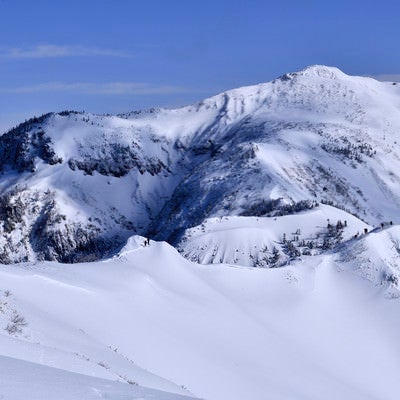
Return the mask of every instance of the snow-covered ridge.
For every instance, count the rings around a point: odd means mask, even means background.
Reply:
[[[322,65],[314,65],[307,67],[300,71],[288,75],[295,76],[316,77],[332,79],[343,79],[349,76],[342,72],[339,68],[335,67],[328,66]]]
[[[113,254],[134,233],[178,244],[186,229],[200,225],[205,219],[228,216],[263,216],[278,204],[294,204],[304,201],[324,202],[345,210],[375,227],[382,221],[399,222],[400,208],[400,150],[400,87],[368,78],[348,76],[334,67],[313,66],[302,71],[288,74],[267,83],[231,90],[192,105],[173,110],[159,109],[116,116],[71,112],[53,113],[28,121],[0,137],[0,261],[7,263],[41,259],[71,262],[101,258]]]
[[[363,234],[365,230],[370,231],[371,227],[350,214],[336,208],[321,204],[309,210],[287,215],[266,218],[254,217],[224,217],[205,220],[200,226],[187,229],[177,245],[180,252],[188,259],[203,264],[218,264],[222,263],[252,267],[279,267],[301,257],[305,260],[309,257],[317,255],[334,248],[337,244]]]

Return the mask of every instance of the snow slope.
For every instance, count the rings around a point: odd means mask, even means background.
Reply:
[[[30,399],[33,400],[54,399],[65,400],[76,400],[80,399],[91,400],[102,398],[114,400],[126,399],[133,400],[157,399],[158,400],[188,400],[194,398],[154,390],[137,386],[130,386],[104,379],[95,378],[91,376],[77,374],[54,368],[45,367],[45,366],[11,358],[0,356],[0,374],[1,378],[0,395],[3,399],[14,400]]]
[[[176,248],[188,259],[203,264],[211,264],[220,263],[237,264],[242,266],[271,267],[273,263],[269,261],[273,256],[273,248],[279,249],[280,258],[273,266],[277,267],[292,260],[286,248],[287,242],[291,242],[300,251],[298,255],[309,256],[321,253],[336,244],[335,238],[330,238],[332,242],[330,247],[325,241],[329,238],[328,223],[334,227],[340,221],[343,225],[343,229],[340,229],[340,241],[347,241],[355,235],[363,234],[365,228],[369,231],[371,227],[347,212],[324,204],[320,204],[312,209],[289,215],[270,217],[224,217],[206,220],[199,226],[186,230]]]
[[[0,137],[0,261],[6,263],[46,259],[73,262],[104,258],[113,254],[134,232],[177,245],[186,229],[201,225],[205,219],[229,216],[265,216],[280,204],[294,204],[305,200],[323,202],[345,209],[375,227],[383,220],[399,223],[400,183],[400,86],[363,77],[350,77],[334,67],[312,66],[301,71],[284,75],[270,82],[228,91],[189,106],[173,110],[157,109],[114,116],[72,112],[51,113],[28,121]]]
[[[41,373],[26,387],[38,396],[57,392],[56,382],[68,388],[64,398],[75,399],[97,395],[104,398],[134,398],[177,399],[184,394],[211,400],[261,400],[364,399],[396,400],[399,392],[400,352],[398,333],[400,326],[399,298],[393,295],[397,284],[391,279],[365,280],[364,260],[375,257],[375,238],[388,249],[400,236],[398,226],[351,240],[335,251],[293,262],[284,268],[265,269],[226,265],[201,265],[189,262],[167,243],[151,241],[150,246],[143,247],[144,237],[132,237],[117,256],[101,262],[64,265],[53,262],[29,263],[0,267],[1,301],[0,369],[6,386],[1,385],[5,398],[22,399],[26,393],[20,384],[34,373],[33,368]],[[398,255],[395,251],[380,257],[381,266],[399,273]],[[18,326],[22,331],[9,334],[5,329],[16,312],[27,324]],[[363,243],[361,254],[352,250],[358,243]],[[149,391],[141,386],[163,391],[159,393]],[[351,255],[347,264],[342,260],[346,254]],[[131,389],[128,381],[140,384]]]

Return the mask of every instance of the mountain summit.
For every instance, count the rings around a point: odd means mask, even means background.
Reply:
[[[270,82],[228,91],[189,106],[176,109],[154,109],[113,116],[67,111],[47,114],[25,122],[0,137],[0,249],[0,262],[9,263],[40,259],[74,262],[101,258],[113,253],[134,233],[179,244],[188,229],[202,224],[206,219],[234,216],[275,216],[284,209],[294,212],[302,208],[298,204],[324,203],[345,210],[372,226],[385,221],[399,222],[400,198],[400,85],[375,81],[370,78],[349,76],[334,67],[312,66],[301,71],[284,75]]]

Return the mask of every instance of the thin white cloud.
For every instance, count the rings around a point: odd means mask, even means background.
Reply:
[[[186,93],[193,92],[187,88],[170,85],[154,85],[146,83],[124,82],[95,83],[81,82],[75,83],[51,82],[33,85],[23,86],[11,88],[0,88],[0,93],[7,94],[23,94],[47,92],[54,92],[75,93],[93,95],[142,95],[163,94]]]
[[[95,56],[112,57],[123,57],[128,58],[133,56],[131,54],[117,50],[111,49],[105,49],[96,47],[74,46],[69,46],[46,44],[45,44],[28,47],[0,48],[0,59],[7,60],[30,59],[53,58],[84,56],[83,57]]]
[[[400,74],[379,74],[377,75],[373,75],[369,76],[379,81],[398,82],[400,82]]]

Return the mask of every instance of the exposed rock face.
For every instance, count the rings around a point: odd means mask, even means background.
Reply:
[[[14,170],[20,172],[26,172],[24,171],[35,172],[35,159],[39,159],[50,165],[61,163],[62,159],[56,155],[52,147],[51,139],[46,136],[45,132],[42,128],[42,124],[46,122],[49,113],[39,118],[33,118],[6,133],[0,137],[0,171],[4,172],[8,169]]]

